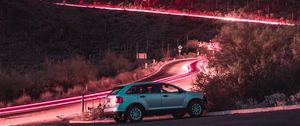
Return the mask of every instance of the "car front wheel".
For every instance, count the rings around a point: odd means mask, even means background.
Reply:
[[[188,108],[188,112],[191,117],[200,117],[202,114],[204,110],[202,105],[200,101],[193,101],[189,104]]]
[[[141,107],[137,105],[134,105],[128,108],[130,109],[127,110],[127,114],[126,114],[128,119],[129,119],[130,122],[138,122],[142,120],[144,115],[143,116],[143,111],[142,107]]]

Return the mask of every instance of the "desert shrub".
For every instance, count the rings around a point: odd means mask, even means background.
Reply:
[[[112,79],[109,79],[104,77],[98,80],[93,81],[89,81],[87,84],[88,90],[89,92],[93,92],[105,90],[112,88],[114,86],[115,86],[116,83],[113,82],[116,82]],[[107,80],[111,80],[112,81],[107,81]]]
[[[83,94],[85,90],[85,88],[79,85],[77,85],[72,88],[68,89],[68,90],[66,94],[68,96],[75,96]]]
[[[0,102],[0,108],[6,107],[6,104],[4,102]]]
[[[290,100],[291,104],[299,104],[300,102],[300,92],[298,92],[298,93],[290,96]]]
[[[54,87],[53,90],[55,93],[55,97],[60,97],[63,93],[64,90],[62,86],[61,86],[58,85]]]
[[[280,105],[287,104],[282,100],[277,100],[282,96],[274,93],[280,92],[289,95],[294,93],[300,89],[299,80],[299,73],[300,69],[299,65],[299,47],[300,41],[299,37],[300,33],[297,27],[273,27],[262,25],[242,24],[225,25],[215,39],[220,42],[222,50],[216,53],[213,58],[209,60],[210,69],[215,69],[214,77],[198,76],[197,85],[207,93],[209,98],[214,105],[212,110],[231,109],[237,101],[247,102],[246,99],[255,99],[259,103],[265,100],[271,105]],[[206,79],[204,86],[203,83],[203,79]]]
[[[109,89],[112,85],[113,87],[116,83],[115,79],[107,77],[103,77],[99,80],[97,81],[99,81],[99,85],[100,85],[106,88],[108,87]]]
[[[186,58],[195,58],[197,54],[195,53],[190,52],[187,54],[183,56]]]
[[[245,102],[245,100],[243,101],[239,101],[235,102],[236,108],[239,109],[244,109],[253,108],[260,107],[256,99],[250,98],[251,99],[247,99]],[[263,107],[265,107],[264,105]]]
[[[215,76],[213,77],[209,75],[203,73],[198,75],[193,90],[200,91],[202,91],[206,93],[208,101],[208,111],[215,111],[219,110],[230,109],[234,108],[235,104],[236,96],[237,92],[230,86],[227,85],[230,84],[234,83],[229,77],[225,75],[223,76]]]
[[[267,106],[282,106],[287,104],[287,98],[285,94],[281,93],[277,93],[267,96],[265,96],[263,103],[267,104]]]
[[[13,71],[11,72],[6,72],[0,71],[0,88],[1,86],[0,93],[0,101],[11,101],[16,98],[20,96],[25,89],[33,85],[33,83],[30,78],[27,74],[22,74],[18,72]]]
[[[53,99],[53,93],[52,93],[48,91],[45,92],[40,95],[40,100],[44,101],[48,100]]]
[[[132,72],[125,72],[118,74],[115,78],[117,83],[122,84],[132,82],[134,81],[133,74]]]
[[[107,76],[115,76],[119,73],[133,70],[135,68],[135,64],[132,63],[127,59],[123,56],[121,55],[117,55],[117,54],[112,52],[108,52],[100,62],[99,61],[99,66],[98,77]]]
[[[176,56],[176,59],[184,59],[184,56],[182,55],[178,56]]]
[[[94,66],[82,57],[80,56],[75,56],[75,57],[61,61],[59,61],[47,60],[44,65],[44,69],[41,81],[41,83],[47,86],[53,86],[57,84],[64,87],[64,88],[68,88],[78,84],[80,85],[84,85],[86,83],[90,80],[92,80],[96,79],[96,70]]]
[[[105,103],[105,99],[100,99],[100,101],[97,107],[88,107],[89,113],[90,113],[89,115],[89,119],[92,120],[101,119],[105,118],[105,116],[103,112],[104,107]]]
[[[25,94],[23,94],[23,95],[15,100],[15,104],[17,104],[17,105],[30,103],[32,99],[31,98],[29,95]]]

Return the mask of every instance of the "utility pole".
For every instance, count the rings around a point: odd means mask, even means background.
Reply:
[[[136,54],[140,53],[139,52],[139,42],[137,40],[136,45]]]
[[[147,54],[149,50],[149,46],[148,48],[149,44],[148,39],[146,42],[146,52]]]
[[[186,43],[189,39],[189,34],[187,34],[186,37]]]
[[[81,120],[84,120],[84,91],[82,94],[81,100],[81,104],[82,108],[81,111]]]
[[[163,55],[164,56],[165,56],[164,49],[164,45],[163,41],[161,47],[161,51]]]
[[[218,0],[216,0],[215,4],[215,8],[217,11],[218,7]]]

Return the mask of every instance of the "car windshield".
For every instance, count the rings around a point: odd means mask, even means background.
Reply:
[[[121,86],[113,88],[111,93],[110,94],[110,95],[114,95],[118,94],[118,92],[125,86]]]

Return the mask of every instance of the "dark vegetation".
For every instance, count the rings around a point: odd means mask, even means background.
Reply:
[[[113,83],[120,83],[125,81],[120,81],[112,80],[106,77],[113,77],[122,72],[131,71],[137,68],[139,62],[135,61],[136,48],[140,52],[149,52],[149,59],[159,59],[163,58],[168,46],[170,47],[171,56],[175,56],[177,44],[184,44],[186,39],[190,39],[209,40],[217,33],[216,28],[221,25],[210,20],[203,20],[188,18],[136,13],[87,9],[72,8],[57,6],[38,0],[20,0],[16,1],[6,0],[0,0],[0,46],[0,105],[14,101],[14,103],[24,103],[41,98],[46,99],[50,97],[57,97],[77,95],[81,93],[85,84],[91,81],[101,81],[92,89],[102,90],[108,87]]]
[[[236,109],[236,103],[241,102],[249,102],[249,99],[254,104],[260,103],[264,101],[267,102],[274,99],[284,99],[285,95],[289,96],[298,93],[300,89],[300,29],[298,26],[294,27],[271,26],[247,24],[231,24],[223,26],[220,32],[214,40],[220,43],[222,49],[220,52],[216,53],[213,59],[209,61],[211,71],[206,73],[199,74],[196,86],[203,90],[207,93],[211,110]],[[282,94],[275,94],[277,93],[284,93]]]

